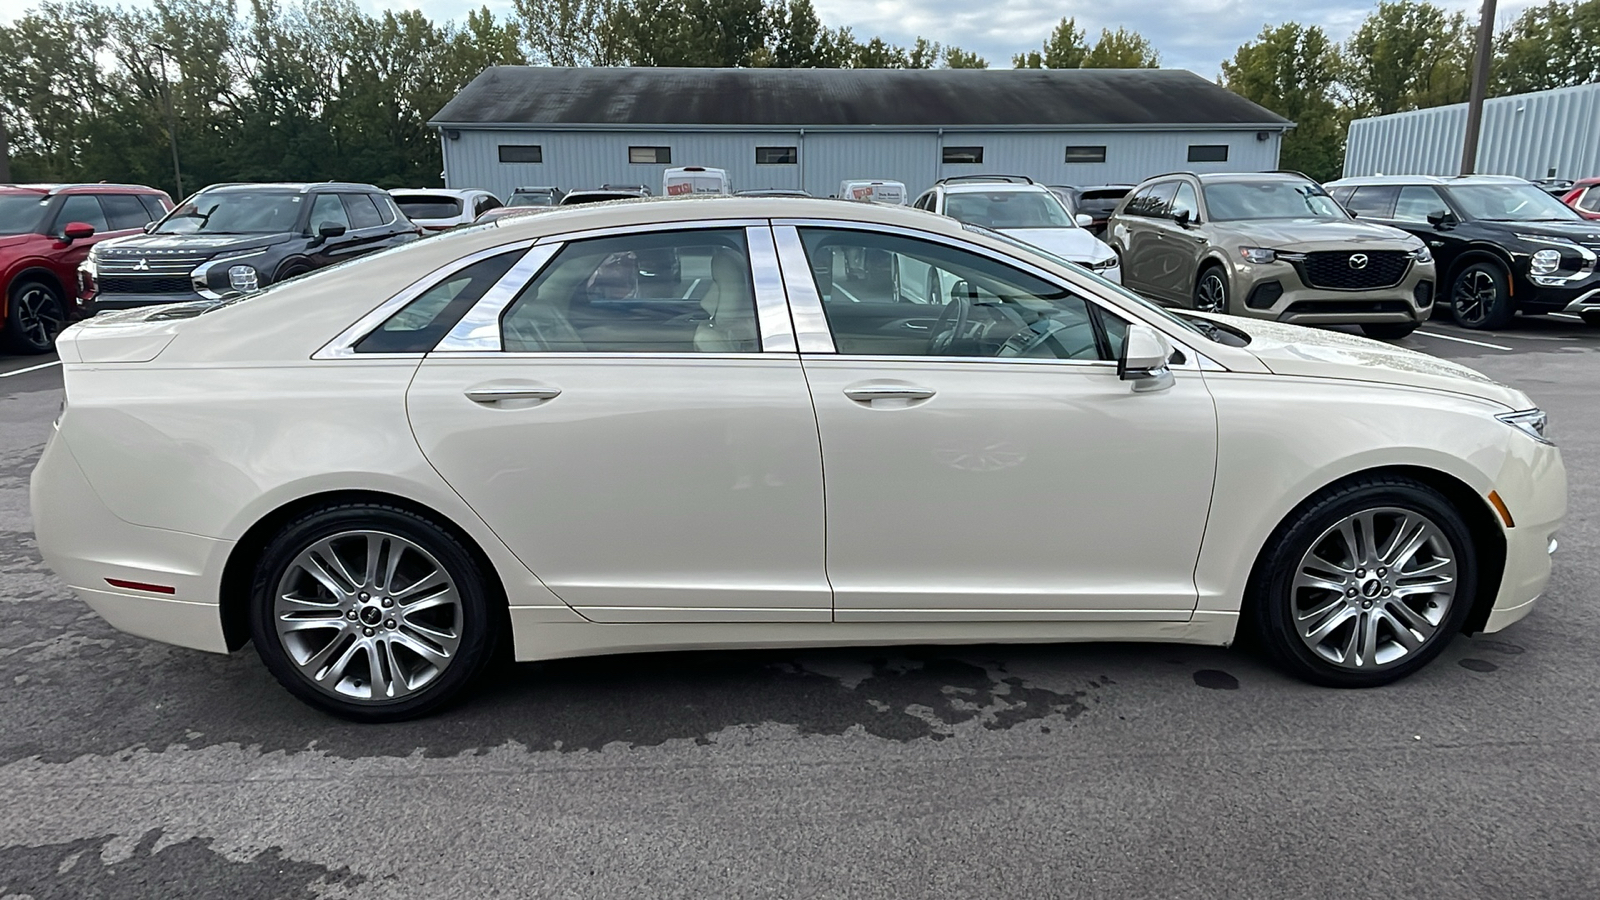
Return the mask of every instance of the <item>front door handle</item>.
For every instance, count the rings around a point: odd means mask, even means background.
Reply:
[[[544,388],[524,386],[506,386],[502,387],[488,387],[469,389],[463,393],[471,401],[482,404],[492,404],[505,401],[524,400],[550,400],[560,395],[561,391],[557,388]]]
[[[846,388],[843,393],[851,400],[867,403],[875,400],[888,399],[923,400],[933,397],[936,392],[930,389],[904,385],[866,385],[862,386]]]

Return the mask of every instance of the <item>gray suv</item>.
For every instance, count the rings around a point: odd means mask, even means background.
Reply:
[[[1435,264],[1424,242],[1399,229],[1356,221],[1316,183],[1296,173],[1177,174],[1149,178],[1128,194],[1109,219],[1106,239],[1122,260],[1123,284],[1160,301],[1209,311],[1309,325],[1359,325],[1369,337],[1393,339],[1407,335],[1431,314],[1436,281]]]

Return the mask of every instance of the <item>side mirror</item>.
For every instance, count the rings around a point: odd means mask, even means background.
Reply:
[[[1094,219],[1089,215],[1080,213],[1075,215],[1074,220],[1077,225],[1082,228],[1087,228],[1092,226]]]
[[[325,240],[339,237],[345,234],[347,230],[346,226],[334,223],[324,222],[318,226],[318,235]]]
[[[69,222],[64,227],[62,233],[63,240],[68,243],[91,237],[95,234],[95,229],[92,225],[81,222]]]
[[[1180,210],[1172,215],[1173,220],[1179,227],[1187,228],[1191,223],[1191,215],[1190,210]]]
[[[1444,229],[1452,227],[1459,223],[1454,214],[1446,210],[1441,210],[1435,212],[1429,213],[1426,218],[1430,225],[1437,229]]]
[[[1173,349],[1165,336],[1151,326],[1140,323],[1133,323],[1128,326],[1118,366],[1119,379],[1133,382],[1132,388],[1134,392],[1153,392],[1165,390],[1172,386],[1174,379],[1169,364]]]

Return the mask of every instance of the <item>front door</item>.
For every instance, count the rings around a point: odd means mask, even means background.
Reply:
[[[420,367],[407,397],[413,428],[427,458],[547,587],[585,616],[599,622],[706,621],[830,621],[831,599],[824,570],[821,460],[814,414],[796,353],[772,351],[776,331],[789,332],[767,227],[637,232],[566,243],[530,282],[495,288],[483,304],[502,304],[504,313],[478,322],[476,335],[491,334],[488,351],[432,352]],[[763,247],[767,276],[752,280],[751,249]],[[762,313],[758,320],[756,285],[761,285]]]
[[[1010,619],[1187,620],[1196,604],[1194,571],[1209,505],[1216,454],[1215,408],[1197,370],[1181,371],[1171,390],[1136,394],[1118,377],[1115,361],[1127,321],[1044,278],[950,243],[869,231],[801,226],[796,233],[780,227],[786,280],[797,321],[810,321],[804,307],[820,305],[838,352],[802,354],[821,433],[827,503],[827,567],[838,621],[933,621]],[[886,258],[887,271],[900,273],[891,292],[872,291],[870,270],[858,272],[850,260]],[[942,298],[925,296],[927,284],[941,284]]]

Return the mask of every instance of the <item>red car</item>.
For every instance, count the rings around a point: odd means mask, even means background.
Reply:
[[[1600,221],[1600,178],[1586,178],[1575,182],[1572,189],[1562,197],[1563,202],[1575,210],[1586,219]]]
[[[78,268],[94,244],[104,239],[140,234],[146,225],[161,218],[174,206],[168,194],[150,187],[99,183],[64,185],[0,185],[0,352],[36,354],[51,351],[57,335],[68,322],[83,315],[83,305],[78,299]]]

